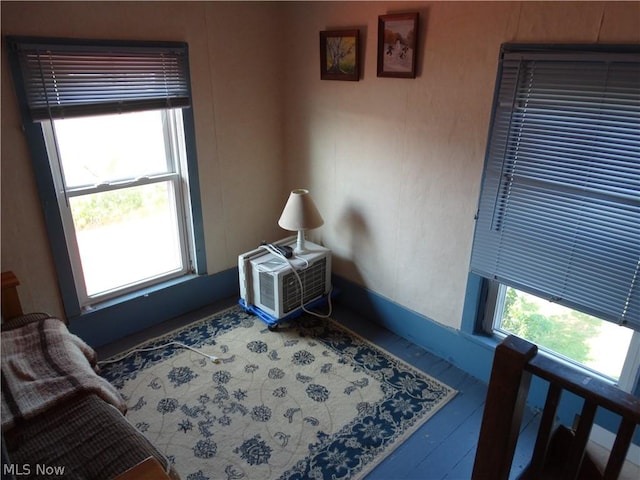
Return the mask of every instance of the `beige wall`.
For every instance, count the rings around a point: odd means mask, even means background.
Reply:
[[[42,2],[2,2],[2,35],[27,35],[117,39],[185,41],[189,44],[197,149],[205,232],[208,273],[217,273],[236,265],[238,253],[253,248],[262,239],[272,240],[282,235],[274,220],[287,196],[283,193],[282,100],[282,73],[279,67],[279,53],[281,6],[275,3],[159,2]],[[2,189],[2,270],[13,269],[21,281],[20,293],[26,309],[62,314],[53,266],[26,144],[20,128],[21,124],[3,41],[2,58],[2,148],[1,167]]]
[[[287,11],[292,40],[289,47],[292,57],[313,59],[294,64],[287,83],[285,145],[290,185],[306,184],[311,188],[327,224],[313,234],[331,247],[334,253],[334,271],[440,323],[455,328],[460,326],[483,163],[500,44],[504,42],[640,42],[640,3],[486,2],[407,2],[319,3],[292,4]],[[403,11],[418,11],[420,15],[418,74],[416,79],[377,78],[376,71],[377,15]],[[319,81],[317,31],[335,28],[359,28],[363,34],[363,78],[358,82]]]
[[[499,48],[502,42],[640,42],[640,2],[522,2],[281,2],[210,2],[26,3],[2,2],[2,34],[165,40],[180,40],[189,42],[197,144],[209,274],[235,266],[236,255],[263,240],[285,235],[275,223],[290,188],[309,186],[326,223],[311,235],[334,249],[334,271],[442,324],[458,328],[460,323]],[[2,67],[2,269],[13,269],[23,281],[21,290],[27,309],[60,310],[53,269],[28,156],[3,48]],[[377,15],[400,11],[419,11],[421,20],[417,79],[376,78]],[[336,28],[360,28],[362,36],[363,75],[359,82],[320,81],[317,32]]]

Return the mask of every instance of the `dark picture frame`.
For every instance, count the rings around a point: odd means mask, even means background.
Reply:
[[[359,81],[360,76],[360,49],[359,30],[354,29],[350,30],[342,30],[320,31],[320,56],[321,80],[327,80]]]
[[[417,12],[407,13],[380,15],[378,21],[377,77],[416,78],[417,39],[418,35],[419,16]]]

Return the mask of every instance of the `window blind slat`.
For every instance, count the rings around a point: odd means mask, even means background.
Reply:
[[[189,107],[190,95],[186,46],[147,47],[112,45],[89,46],[80,44],[73,45],[21,40],[15,45],[23,73],[28,104],[33,120],[37,121],[46,119],[156,109]]]
[[[640,331],[640,54],[638,50],[609,54],[582,51],[544,52],[511,51],[506,47],[503,53],[475,231],[470,269],[481,275],[616,323],[624,323]]]

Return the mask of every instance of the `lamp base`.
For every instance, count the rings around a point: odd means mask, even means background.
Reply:
[[[297,238],[296,245],[294,249],[294,253],[297,254],[304,254],[308,252],[305,245],[305,240],[304,231],[302,230],[298,230],[297,234]]]

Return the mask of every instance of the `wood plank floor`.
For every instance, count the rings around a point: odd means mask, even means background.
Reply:
[[[375,344],[458,391],[456,396],[368,475],[367,480],[424,480],[441,479],[456,480],[470,479],[487,390],[487,384],[464,372],[443,359],[432,354],[422,348],[374,323],[370,322],[348,310],[337,307],[331,317]],[[511,478],[515,478],[528,463],[540,415],[530,410],[525,413],[520,441],[514,461]]]
[[[487,389],[487,385],[442,359],[343,307],[335,304],[332,318],[394,355],[457,390],[458,394],[416,432],[385,459],[367,476],[367,480],[434,480],[438,479],[465,480],[470,479]],[[235,304],[234,300],[230,299],[124,339],[98,350],[99,358],[106,358],[147,340],[187,324],[205,315]],[[513,464],[512,479],[521,472],[529,458],[539,418],[537,413],[528,411],[523,422],[521,437]]]

